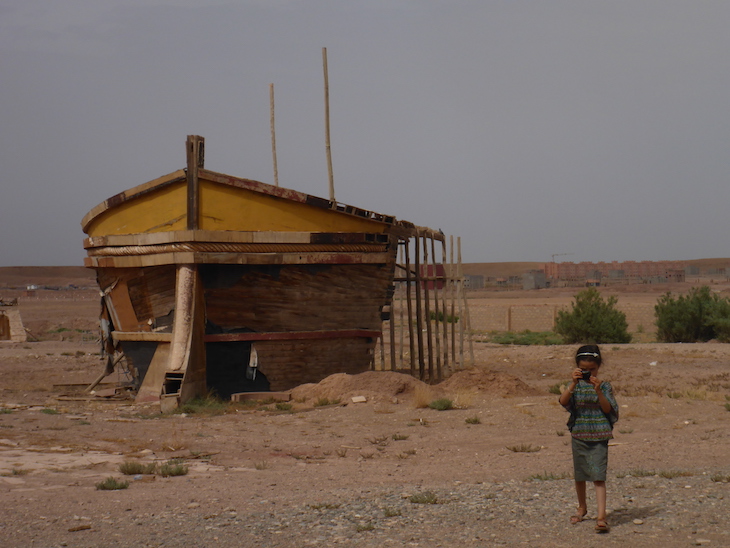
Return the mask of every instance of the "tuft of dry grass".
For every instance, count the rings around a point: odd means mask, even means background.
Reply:
[[[411,503],[418,504],[438,504],[438,497],[434,492],[430,491],[424,491],[426,492],[419,493],[412,495],[409,499]]]
[[[453,404],[455,408],[460,409],[466,409],[470,407],[473,403],[475,398],[475,394],[472,390],[466,389],[460,389],[455,392],[452,397]]]
[[[154,474],[157,472],[157,463],[152,463],[144,464],[140,462],[134,461],[127,461],[119,465],[119,470],[122,474],[127,475]]]
[[[433,401],[433,390],[427,385],[421,384],[417,384],[414,390],[413,399],[414,406],[417,408],[427,408],[430,402]]]
[[[188,467],[183,464],[176,459],[170,459],[167,463],[160,466],[158,472],[159,475],[163,477],[167,477],[187,475],[188,471],[189,471]]]
[[[119,481],[113,477],[108,477],[103,481],[96,484],[95,486],[97,490],[118,490],[127,489],[129,486],[129,482],[125,481]]]
[[[521,445],[507,446],[505,447],[512,452],[523,453],[528,453],[537,452],[541,450],[541,446],[534,446],[530,444],[519,444]]]

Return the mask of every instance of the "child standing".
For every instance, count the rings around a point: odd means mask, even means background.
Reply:
[[[579,523],[587,515],[586,482],[591,480],[595,487],[597,507],[596,532],[603,533],[610,531],[606,519],[606,475],[608,455],[608,440],[613,438],[612,430],[614,424],[618,419],[618,409],[611,384],[598,378],[598,373],[602,363],[601,351],[597,345],[585,345],[578,349],[575,356],[576,368],[572,371],[572,380],[564,392],[560,395],[559,402],[571,415],[568,425],[571,432],[575,487],[578,501],[577,513],[571,517],[571,523]]]

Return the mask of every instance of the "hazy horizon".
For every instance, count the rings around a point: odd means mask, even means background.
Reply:
[[[725,105],[730,87],[730,2],[663,0],[567,1],[442,1],[208,0],[31,0],[24,2],[0,0],[0,186],[0,231],[4,234],[0,265],[81,265],[85,255],[80,220],[90,209],[117,193],[185,167],[185,137],[193,133],[206,137],[206,168],[273,184],[269,119],[269,83],[275,83],[277,149],[280,185],[317,196],[327,196],[321,47],[328,47],[332,156],[337,200],[462,237],[463,262],[549,262],[554,254],[558,262],[689,260],[730,255],[720,240],[727,218],[730,128],[730,112]]]

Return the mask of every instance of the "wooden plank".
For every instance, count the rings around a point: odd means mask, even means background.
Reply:
[[[384,233],[389,226],[388,224],[371,218],[345,214],[335,210],[316,207],[311,204],[277,198],[267,194],[247,189],[242,189],[215,183],[205,178],[201,172],[200,176],[201,206],[200,229],[211,230],[249,231],[255,230],[274,231],[286,231],[353,232]]]
[[[115,327],[123,331],[149,331],[150,327],[145,323],[138,320],[130,297],[126,279],[118,278],[117,283],[112,287],[106,300],[106,304],[111,316]]]
[[[179,183],[185,180],[186,175],[184,170],[178,170],[176,171],[130,189],[116,195],[91,209],[83,218],[81,223],[83,231],[88,234],[90,225],[95,218],[108,210],[151,191],[163,188],[168,185]]]
[[[158,344],[146,374],[141,385],[135,400],[137,403],[155,401],[159,401],[169,358],[170,348],[170,344],[162,343]]]
[[[144,245],[158,245],[170,243],[189,242],[242,243],[278,243],[305,244],[318,241],[320,235],[334,234],[342,238],[346,239],[370,236],[364,233],[329,233],[307,232],[273,231],[225,231],[203,230],[178,230],[178,231],[89,237],[84,240],[84,247],[88,249],[96,247]]]
[[[385,264],[389,262],[389,252],[363,253],[222,253],[174,252],[140,256],[104,257],[85,257],[84,266],[91,268],[129,268],[181,264],[214,264],[269,265],[273,264],[288,265],[321,264]]]
[[[382,332],[378,330],[333,330],[331,331],[311,331],[289,332],[269,332],[265,333],[255,332],[208,334],[204,337],[205,342],[227,342],[250,341],[302,340],[323,339],[350,338],[360,337],[371,338],[379,338]]]
[[[172,338],[172,333],[148,332],[113,331],[112,333],[112,337],[115,342],[120,341],[159,342],[171,342]]]
[[[187,191],[184,179],[156,188],[145,194],[137,196],[130,200],[126,199],[116,207],[109,207],[91,220],[85,229],[86,233],[93,237],[114,234],[130,234],[179,230],[186,228],[186,203]]]

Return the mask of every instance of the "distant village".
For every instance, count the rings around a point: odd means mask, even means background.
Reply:
[[[521,276],[491,277],[480,275],[466,275],[465,286],[472,289],[479,289],[493,287],[508,287],[514,289],[520,288],[527,290],[554,287],[594,287],[609,285],[648,284],[659,284],[681,282],[692,276],[716,276],[726,278],[726,268],[710,268],[702,270],[697,266],[685,261],[613,261],[611,262],[562,262],[558,263],[554,262],[545,263],[542,269],[525,272]]]

